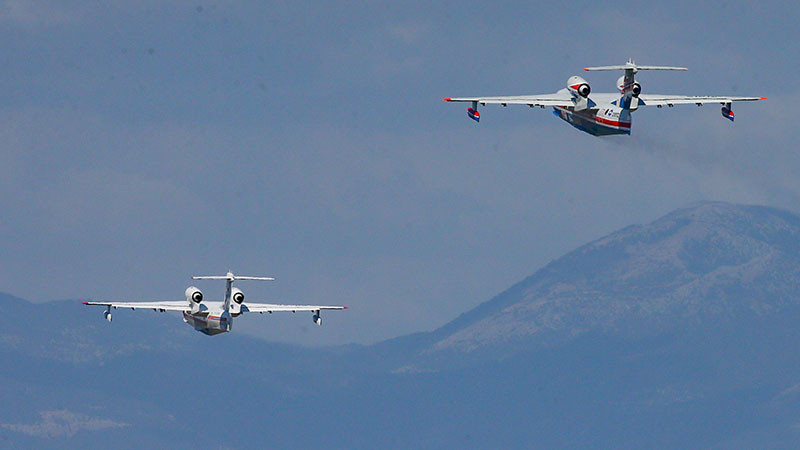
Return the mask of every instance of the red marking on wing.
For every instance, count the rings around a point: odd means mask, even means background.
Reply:
[[[451,101],[453,100],[449,97],[441,99],[444,101]]]

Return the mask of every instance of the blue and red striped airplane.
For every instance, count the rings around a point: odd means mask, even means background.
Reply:
[[[765,97],[705,96],[693,96],[650,94],[642,94],[642,86],[634,77],[639,70],[662,70],[685,71],[685,67],[653,66],[638,65],[629,59],[625,65],[590,67],[583,68],[587,71],[623,70],[625,74],[618,79],[617,84],[620,93],[591,93],[590,85],[580,76],[573,76],[568,79],[566,88],[552,94],[512,96],[444,98],[447,102],[472,102],[471,106],[467,108],[467,115],[477,122],[481,121],[477,105],[500,104],[505,107],[510,104],[518,104],[542,107],[553,106],[555,115],[580,130],[596,136],[624,134],[631,135],[631,113],[642,106],[671,107],[680,104],[695,104],[699,106],[705,103],[721,103],[723,116],[733,121],[732,102],[765,100]]]

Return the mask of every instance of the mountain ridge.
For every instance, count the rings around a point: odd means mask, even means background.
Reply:
[[[554,338],[565,339],[598,326],[608,329],[618,328],[646,320],[649,328],[663,329],[657,314],[670,312],[667,322],[680,319],[679,309],[683,308],[686,321],[723,317],[727,314],[776,311],[782,308],[797,308],[800,292],[794,282],[800,275],[800,218],[787,211],[769,207],[712,202],[705,202],[671,212],[646,225],[632,225],[586,244],[558,258],[490,300],[463,314],[429,335],[436,341],[426,353],[461,347],[461,351],[469,352],[492,343],[503,346],[503,337],[533,335],[547,338],[548,330],[562,331],[566,336]],[[569,311],[558,311],[557,306],[565,303],[570,308],[587,309],[582,314],[593,316],[581,324],[561,325]],[[782,277],[770,280],[768,296],[749,291],[754,278],[768,278],[788,267],[790,271]],[[744,300],[735,302],[715,301],[726,290],[738,290],[756,299],[744,307]],[[492,339],[485,331],[500,326],[499,338]],[[614,305],[613,310],[591,310],[591,305]],[[529,323],[539,323],[539,329],[524,328]],[[472,326],[479,322],[483,336]],[[701,243],[711,241],[712,247]]]

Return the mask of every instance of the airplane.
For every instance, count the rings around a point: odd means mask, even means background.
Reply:
[[[641,85],[634,77],[639,70],[654,70],[687,71],[685,67],[654,66],[638,65],[630,59],[623,65],[585,67],[584,71],[600,71],[623,70],[625,74],[616,81],[620,93],[591,93],[590,85],[580,76],[573,76],[568,79],[566,88],[552,94],[512,96],[442,98],[448,102],[471,102],[472,106],[467,108],[468,117],[477,122],[481,121],[477,105],[500,104],[504,107],[510,104],[518,104],[541,107],[552,106],[554,115],[580,130],[595,136],[618,135],[631,135],[631,113],[643,106],[670,107],[680,104],[695,104],[699,106],[705,103],[720,103],[722,115],[733,122],[734,118],[732,103],[738,101],[751,101],[766,100],[766,97],[698,96],[643,94]]]
[[[91,301],[83,302],[84,305],[97,305],[107,307],[103,314],[107,322],[112,322],[111,308],[151,309],[162,312],[167,311],[180,311],[183,315],[183,321],[196,330],[207,335],[215,335],[231,331],[233,318],[245,313],[262,313],[308,311],[312,312],[312,318],[314,323],[321,326],[322,322],[321,315],[321,310],[344,310],[347,306],[286,305],[245,302],[245,295],[239,288],[233,287],[234,281],[242,280],[272,281],[276,278],[267,277],[237,276],[229,271],[226,275],[218,276],[191,276],[195,280],[226,280],[226,289],[223,301],[217,302],[204,301],[203,293],[197,287],[191,286],[185,290],[185,301],[130,302],[97,302]]]

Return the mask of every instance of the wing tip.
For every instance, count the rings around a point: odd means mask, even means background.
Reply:
[[[347,306],[343,306],[343,309],[349,309],[349,307]]]
[[[83,305],[88,305],[88,302],[82,302]]]
[[[584,67],[584,71],[589,71],[589,68],[588,67]]]
[[[760,97],[759,96],[760,100],[765,100],[768,98],[766,97],[762,97],[764,96]]]
[[[446,101],[449,102],[453,100],[449,97],[445,97],[447,98],[442,98],[442,101]]]

